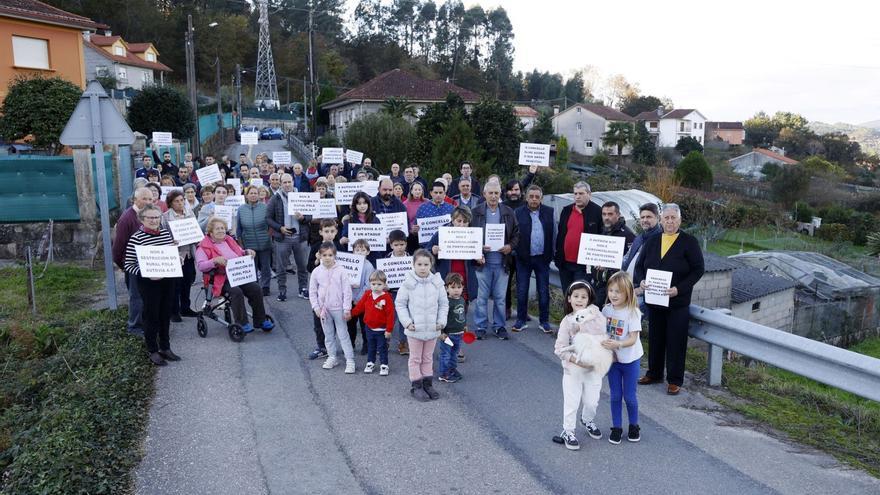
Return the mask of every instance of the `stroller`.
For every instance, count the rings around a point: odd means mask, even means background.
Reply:
[[[219,323],[226,325],[229,337],[233,341],[238,343],[244,339],[245,333],[241,325],[233,322],[232,313],[228,293],[224,291],[219,298],[215,300],[213,294],[214,277],[217,270],[212,270],[208,272],[209,279],[203,287],[205,300],[197,316],[197,331],[199,336],[203,338],[207,337],[207,326],[206,319],[210,319]],[[267,314],[266,318],[274,324],[274,319]],[[263,329],[265,333],[271,332],[271,329],[267,330]],[[248,311],[247,315],[252,316],[252,314]],[[217,314],[222,311],[222,316]]]

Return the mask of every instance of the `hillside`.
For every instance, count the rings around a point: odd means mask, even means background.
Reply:
[[[880,120],[858,125],[843,123],[828,124],[816,121],[809,123],[809,128],[820,135],[835,132],[839,132],[847,134],[851,140],[859,143],[863,151],[871,154],[880,155]]]

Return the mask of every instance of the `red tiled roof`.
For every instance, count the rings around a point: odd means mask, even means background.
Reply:
[[[579,107],[597,115],[607,120],[616,121],[633,122],[636,120],[632,117],[612,108],[601,105],[593,104],[578,103],[578,104],[573,105],[558,115],[561,115]]]
[[[167,72],[172,72],[171,68],[159,62],[150,62],[142,59],[128,50],[126,50],[126,56],[118,56],[109,52],[97,45],[89,41],[84,41],[85,45],[96,51],[101,55],[109,60],[123,64],[155,70]]]
[[[689,114],[695,111],[694,109],[675,109],[662,116],[663,119],[680,119],[685,117]]]
[[[743,130],[744,128],[742,122],[707,122],[706,125],[708,129],[727,130]]]
[[[146,43],[127,43],[128,48],[130,52],[137,53],[143,53],[147,51],[153,44],[148,42]],[[154,49],[155,51],[155,46]]]
[[[632,118],[637,121],[659,121],[660,117],[656,111],[644,111]]]
[[[518,105],[514,107],[514,112],[517,117],[529,117],[536,118],[540,115],[536,110],[530,107]]]
[[[100,46],[109,46],[117,41],[121,40],[121,36],[116,35],[108,36],[94,34],[89,36],[89,40],[94,44]],[[123,44],[128,45],[123,39]]]
[[[764,155],[781,161],[787,164],[794,164],[798,163],[797,161],[766,149],[760,148],[754,148],[753,151]]]
[[[54,24],[72,27],[80,29],[95,30],[108,27],[88,18],[70,13],[36,0],[3,0],[0,4],[0,16],[20,18],[45,23]]]
[[[442,102],[450,92],[458,94],[465,102],[472,103],[478,102],[480,98],[478,94],[450,83],[442,81],[427,80],[400,69],[395,69],[382,74],[363,84],[344,93],[332,101],[322,105],[323,109],[334,108],[344,101],[355,100],[383,101],[391,97],[405,99],[411,102]]]

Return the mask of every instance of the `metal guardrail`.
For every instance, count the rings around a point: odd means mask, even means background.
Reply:
[[[314,159],[314,151],[312,146],[304,144],[293,132],[289,132],[287,137],[288,147],[294,154],[306,164],[311,160]]]

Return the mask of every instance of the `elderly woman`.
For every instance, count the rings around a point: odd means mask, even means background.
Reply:
[[[196,266],[204,275],[205,284],[210,280],[208,272],[215,270],[212,292],[214,297],[218,297],[224,292],[228,293],[232,311],[234,323],[240,325],[245,333],[251,333],[255,328],[248,320],[244,300],[246,296],[253,311],[253,322],[264,330],[270,330],[275,326],[266,316],[261,288],[257,283],[251,282],[235,287],[231,287],[226,277],[225,267],[228,260],[247,255],[255,258],[256,253],[252,249],[243,250],[232,237],[227,235],[228,227],[223,219],[214,217],[207,222],[207,236],[200,242],[196,252]]]
[[[151,192],[153,196],[153,204],[159,207],[163,213],[167,211],[167,207],[166,203],[160,200],[162,192],[161,188],[157,183],[150,182],[145,185]]]
[[[186,183],[188,184],[183,185],[184,205],[185,209],[195,215],[198,207],[200,203],[197,197],[197,189],[195,185],[191,183]]]
[[[151,204],[147,204],[138,211],[138,218],[142,225],[130,238],[126,248],[124,268],[128,275],[135,278],[143,304],[143,317],[144,337],[150,361],[155,365],[162,366],[167,364],[166,360],[177,361],[181,359],[170,350],[170,337],[169,333],[172,304],[174,279],[166,278],[146,278],[142,276],[137,255],[136,246],[151,246],[174,245],[174,241],[170,233],[161,227],[162,213],[159,208]]]
[[[266,219],[267,207],[265,203],[260,200],[259,193],[262,188],[258,186],[249,186],[244,189],[246,204],[239,207],[237,215],[237,236],[244,247],[256,253],[257,268],[260,274],[259,281],[264,296],[268,296],[270,292],[272,247],[268,231],[269,227]]]
[[[174,279],[174,296],[172,300],[172,307],[171,320],[175,322],[182,322],[181,317],[194,317],[198,314],[191,309],[190,289],[195,279],[195,270],[194,259],[195,253],[193,244],[182,246],[177,246],[182,264],[183,277],[179,279]],[[186,200],[182,192],[175,190],[171,190],[166,197],[166,202],[170,208],[163,214],[162,223],[163,229],[169,229],[169,222],[189,218],[194,218],[194,214],[186,208]]]
[[[672,272],[670,288],[664,290],[669,297],[668,307],[648,303],[649,338],[649,363],[646,375],[639,380],[639,384],[649,384],[663,381],[665,368],[668,394],[677,395],[683,383],[686,353],[688,338],[689,309],[693,287],[704,274],[704,259],[698,242],[695,237],[680,230],[681,220],[680,208],[676,204],[668,203],[661,210],[662,234],[647,239],[636,262],[634,281],[637,296],[649,288],[645,280],[648,269]]]

